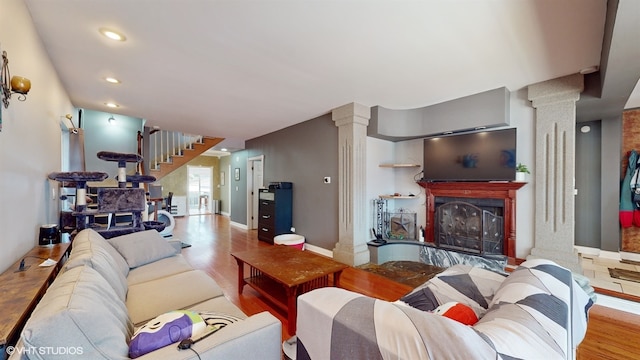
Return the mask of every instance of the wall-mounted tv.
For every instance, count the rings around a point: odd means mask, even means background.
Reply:
[[[424,150],[423,181],[511,181],[515,180],[516,154],[516,128],[460,134],[424,139]]]

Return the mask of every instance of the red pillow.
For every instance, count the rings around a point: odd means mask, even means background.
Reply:
[[[447,317],[466,325],[473,325],[478,322],[478,318],[474,311],[468,306],[457,302],[450,302],[443,304],[436,308],[433,313]]]

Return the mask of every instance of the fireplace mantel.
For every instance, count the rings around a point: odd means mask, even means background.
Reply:
[[[512,265],[516,265],[516,191],[527,183],[521,182],[425,182],[419,181],[418,184],[426,189],[426,214],[425,241],[430,242],[434,242],[434,229],[435,197],[475,198],[480,199],[502,199],[504,202],[504,229],[503,254],[508,257],[508,263]]]

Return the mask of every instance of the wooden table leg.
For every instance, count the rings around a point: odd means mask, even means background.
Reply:
[[[246,284],[244,278],[244,263],[241,259],[236,259],[238,266],[238,293],[242,295],[244,285]]]
[[[334,283],[334,287],[339,287],[340,283],[340,278],[342,271],[341,269],[333,274]]]
[[[297,301],[298,285],[293,287],[287,287],[286,290],[287,302],[288,302],[287,306],[288,320],[288,328],[290,335],[295,335],[296,331],[297,311]]]

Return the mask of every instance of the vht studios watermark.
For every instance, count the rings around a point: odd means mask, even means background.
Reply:
[[[18,347],[8,346],[6,348],[6,352],[9,356],[15,353],[22,355],[51,355],[66,356],[83,355],[83,347],[64,346],[60,346],[56,347],[52,346],[44,347]]]

